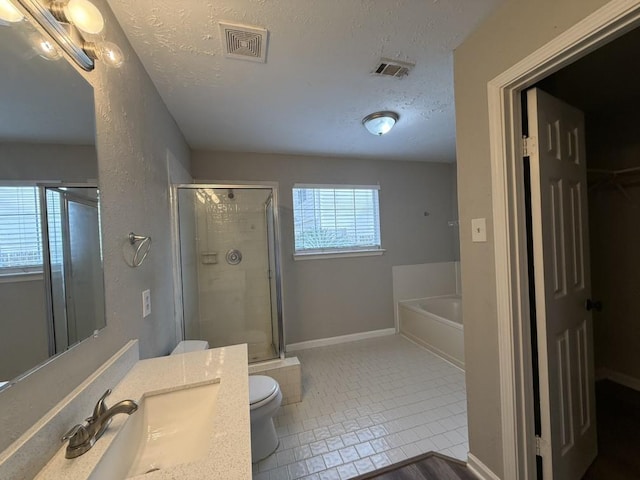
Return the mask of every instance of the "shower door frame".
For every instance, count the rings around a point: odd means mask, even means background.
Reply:
[[[273,206],[273,233],[275,244],[274,253],[276,296],[278,336],[278,347],[277,358],[285,359],[285,333],[284,324],[281,261],[281,240],[279,216],[279,197],[278,192],[279,186],[277,182],[226,182],[182,183],[172,185],[170,196],[173,252],[174,286],[174,316],[176,320],[176,333],[179,341],[185,339],[184,311],[182,281],[182,263],[180,245],[180,235],[178,193],[179,189],[188,189],[195,190],[204,188],[209,189],[263,189],[271,191]]]
[[[104,264],[102,238],[102,229],[100,207],[100,189],[97,183],[87,182],[58,182],[48,181],[46,182],[36,182],[34,187],[38,189],[40,211],[39,226],[41,231],[43,270],[43,277],[45,293],[47,330],[48,334],[48,348],[50,357],[62,353],[83,340],[81,339],[70,344],[68,334],[68,319],[67,300],[68,276],[70,257],[68,246],[64,246],[65,251],[63,255],[64,269],[64,288],[65,318],[66,348],[58,349],[55,330],[56,322],[54,312],[52,271],[49,226],[46,195],[47,189],[80,188],[96,188],[98,198],[95,203],[98,214],[98,230],[100,257],[103,281],[102,295],[104,296]],[[62,227],[68,239],[68,210],[66,220]],[[82,199],[81,203],[94,207],[93,202],[88,199]],[[104,325],[99,330],[106,328],[106,307],[104,307]],[[68,208],[61,205],[61,214]]]

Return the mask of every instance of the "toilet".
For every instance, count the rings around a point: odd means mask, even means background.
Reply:
[[[282,394],[278,382],[274,379],[270,377],[262,375],[250,375],[249,380],[250,414],[251,426],[252,464],[269,456],[277,449],[279,442],[273,421],[273,418],[277,412],[282,402]]]
[[[262,375],[251,375],[249,379],[249,396],[251,431],[251,441],[252,463],[257,462],[269,456],[277,449],[279,442],[273,422],[273,418],[277,412],[282,402],[282,394],[278,382],[273,378]],[[176,355],[196,351],[204,350],[209,348],[208,342],[199,340],[187,340],[179,342],[170,355]]]

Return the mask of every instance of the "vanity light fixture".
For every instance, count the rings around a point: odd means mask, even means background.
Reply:
[[[104,20],[99,10],[94,4],[87,0],[69,0],[67,1],[54,1],[50,3],[49,8],[53,15],[58,21],[71,24],[83,32],[90,34],[98,34],[104,29]]]
[[[0,0],[0,22],[13,23],[20,22],[25,18],[21,11],[9,0]]]
[[[400,116],[396,113],[391,111],[381,111],[379,112],[375,112],[366,116],[362,121],[365,128],[372,134],[378,136],[384,135],[390,131],[398,120]]]
[[[124,62],[124,55],[118,46],[110,42],[102,42],[86,41],[82,33],[93,35],[100,33],[104,27],[104,18],[96,6],[88,0],[57,0],[41,3],[41,0],[13,0],[24,8],[47,33],[52,36],[55,41],[83,70],[90,71],[94,69],[94,60],[99,60],[111,67],[119,68]],[[10,0],[0,0],[0,6],[4,3]]]

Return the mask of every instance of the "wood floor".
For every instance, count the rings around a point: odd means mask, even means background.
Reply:
[[[353,480],[478,480],[467,468],[466,464],[460,461],[434,452],[430,452],[378,470],[357,477]]]
[[[640,392],[609,381],[600,381],[596,383],[597,409],[598,456],[586,473],[582,480],[623,480],[640,479]]]

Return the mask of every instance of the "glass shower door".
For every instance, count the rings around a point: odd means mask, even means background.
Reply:
[[[90,336],[97,330],[105,327],[104,284],[102,270],[102,258],[99,221],[98,190],[94,187],[45,187],[45,209],[47,218],[48,260],[47,273],[49,277],[52,321],[55,340],[55,352],[63,351],[77,342]]]
[[[250,187],[219,188],[199,185],[178,187],[177,191],[184,334],[185,339],[204,339],[213,347],[244,343],[248,343],[250,363],[276,358],[280,353],[277,295],[271,295],[277,287],[275,280],[276,264],[273,260],[275,253],[275,230],[273,226],[272,188]]]

